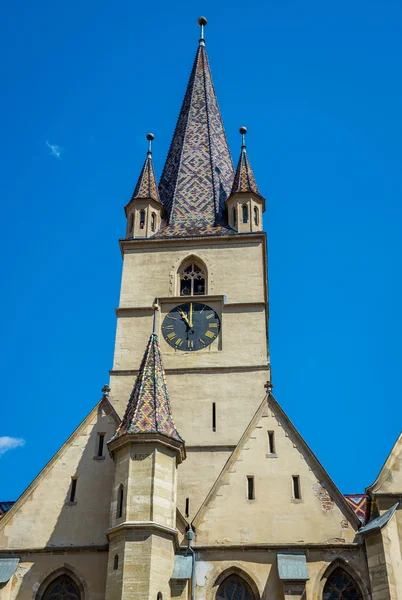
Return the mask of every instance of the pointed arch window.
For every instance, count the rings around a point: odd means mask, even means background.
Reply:
[[[185,296],[202,295],[206,294],[206,269],[195,262],[190,262],[183,265],[179,272],[180,288],[180,295]]]
[[[234,208],[233,209],[232,214],[233,222],[233,226],[236,227],[237,223],[237,211],[236,207]]]
[[[244,204],[242,207],[242,213],[243,223],[248,223],[248,209],[247,205]]]
[[[117,509],[116,518],[118,519],[122,517],[123,513],[124,490],[124,486],[120,485],[118,492],[118,496]]]
[[[345,599],[350,600],[363,600],[363,597],[357,585],[349,575],[341,568],[336,568],[328,578],[323,591],[323,600],[341,600]]]
[[[145,212],[146,211],[142,210],[140,212],[140,229],[144,229],[145,227]]]
[[[151,218],[151,231],[154,232],[155,232],[156,228],[156,214],[153,212],[152,211]]]
[[[216,597],[216,600],[254,600],[255,597],[251,589],[244,579],[243,579],[237,575],[231,575],[224,580],[219,587]]]
[[[259,224],[259,211],[257,207],[254,207],[254,223],[257,227]]]
[[[79,590],[77,586],[73,580],[67,575],[63,574],[52,581],[48,586],[45,591],[43,596],[43,600],[81,600],[81,595]]]

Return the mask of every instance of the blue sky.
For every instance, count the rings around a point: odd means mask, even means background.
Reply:
[[[202,13],[210,20],[206,30],[207,48],[227,134],[235,161],[239,151],[239,125],[248,126],[248,151],[260,189],[267,199],[265,223],[269,241],[270,337],[275,395],[344,494],[361,492],[373,481],[401,429],[400,374],[402,326],[401,102],[402,8],[398,1],[366,1],[327,3],[311,0],[249,2],[229,1],[135,3],[127,1],[17,2],[3,5],[1,30],[2,130],[0,186],[3,224],[1,237],[2,413],[0,436],[22,439],[26,443],[2,453],[8,442],[0,439],[1,500],[16,499],[99,399],[111,367],[122,261],[117,241],[126,232],[123,207],[131,195],[146,152],[145,133],[153,130],[155,170],[160,175],[196,50],[198,37],[197,17]]]

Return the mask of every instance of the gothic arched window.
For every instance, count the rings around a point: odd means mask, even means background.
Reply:
[[[68,575],[64,574],[55,579],[48,585],[43,596],[43,600],[81,600],[81,596],[79,590],[77,586],[71,578]]]
[[[254,207],[254,222],[257,227],[259,224],[259,211],[257,207]]]
[[[243,223],[247,223],[248,221],[248,209],[247,205],[243,205],[242,207],[242,211]]]
[[[145,225],[145,212],[146,211],[142,210],[140,212],[140,229],[144,229]]]
[[[363,600],[363,597],[356,584],[350,576],[341,568],[336,568],[328,578],[324,588],[323,596],[323,600]]]
[[[156,228],[156,214],[153,212],[151,215],[151,231],[154,232]]]
[[[231,575],[224,580],[219,587],[216,597],[216,600],[254,600],[254,595],[251,589],[247,583],[240,577],[236,575]]]
[[[232,212],[233,218],[233,226],[236,227],[237,221],[237,211],[236,207],[234,207]]]
[[[206,273],[205,269],[195,262],[185,263],[179,271],[180,287],[180,296],[203,295],[206,293]]]

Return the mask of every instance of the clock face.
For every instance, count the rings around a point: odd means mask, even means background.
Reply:
[[[220,321],[216,312],[210,307],[202,303],[193,302],[189,302],[177,306],[166,315],[162,324],[162,330],[164,338],[170,346],[178,350],[187,351],[196,351],[206,347],[212,343],[218,336],[220,329]]]

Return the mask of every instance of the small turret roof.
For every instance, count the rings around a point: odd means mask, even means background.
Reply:
[[[160,201],[158,188],[155,175],[153,164],[151,148],[151,143],[154,138],[153,134],[148,134],[147,137],[149,144],[146,160],[145,161],[138,180],[131,200],[136,199],[146,199],[150,198],[159,202]]]
[[[251,192],[260,195],[250,163],[247,153],[244,137],[247,130],[245,127],[241,127],[240,132],[242,135],[242,142],[241,151],[231,191],[232,194],[240,192]]]
[[[136,381],[133,389],[122,421],[112,440],[119,438],[125,434],[158,433],[180,442],[184,442],[176,428],[173,420],[163,364],[157,334],[152,332],[147,345]]]

